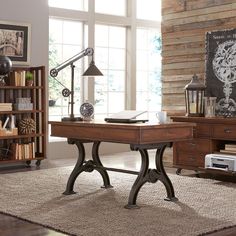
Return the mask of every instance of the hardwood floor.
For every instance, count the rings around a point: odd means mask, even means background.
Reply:
[[[0,236],[64,236],[66,235],[33,223],[27,222],[8,215],[0,214]],[[140,158],[138,153],[134,155],[135,152],[130,152],[124,153],[115,154],[115,156],[106,156],[101,158],[102,162],[106,166],[119,168],[132,169],[137,170],[140,165]],[[40,167],[35,167],[34,163],[32,163],[31,167],[27,168],[23,165],[21,165],[14,167],[0,167],[0,174],[11,173],[22,171],[36,171],[38,168],[43,169],[53,168],[57,167],[74,165],[76,161],[75,159],[58,159],[54,160],[43,160]],[[209,236],[236,236],[236,227],[232,228],[209,234]],[[171,167],[171,161],[167,151],[165,158],[165,165],[167,173],[175,173],[176,169]],[[200,174],[200,177],[207,178],[216,178],[220,179],[224,181],[231,181],[235,182],[235,179],[231,178],[227,176],[211,176],[204,174]],[[183,170],[181,174],[191,176],[195,176],[195,172],[186,170]],[[154,161],[153,158],[150,162],[150,165],[154,165]]]

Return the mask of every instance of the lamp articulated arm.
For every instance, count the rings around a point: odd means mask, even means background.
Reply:
[[[82,118],[74,116],[74,69],[75,67],[73,63],[78,60],[86,56],[92,56],[92,60],[90,63],[89,67],[83,74],[83,76],[101,76],[103,75],[100,71],[95,65],[93,58],[94,53],[94,49],[92,48],[87,48],[82,51],[66,61],[54,68],[50,70],[50,75],[61,84],[64,88],[61,94],[65,97],[71,96],[71,100],[69,103],[71,111],[70,114],[70,118],[66,117],[61,119],[64,121],[68,121],[66,120],[75,121],[82,120]],[[68,66],[72,67],[71,68],[71,88],[70,90],[66,88],[62,83],[58,81],[55,77],[57,77],[59,71],[60,71],[66,67]]]
[[[60,71],[66,67],[73,64],[76,61],[84,57],[85,56],[91,56],[95,53],[94,52],[93,48],[87,48],[85,49],[79,53],[72,57],[56,67],[50,70],[50,75],[55,78],[56,77],[57,77],[59,71]]]

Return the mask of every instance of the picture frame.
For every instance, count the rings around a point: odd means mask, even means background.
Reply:
[[[12,22],[0,21],[0,55],[4,55],[9,57],[14,65],[29,65],[30,63],[30,57],[31,35],[31,25],[26,23],[18,23]]]
[[[236,117],[236,53],[236,29],[228,29],[224,30],[221,30],[209,32],[206,33],[206,97],[216,97],[216,107],[215,112],[216,116],[231,117]]]

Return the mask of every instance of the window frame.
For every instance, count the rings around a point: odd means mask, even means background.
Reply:
[[[87,25],[88,29],[88,45],[94,48],[95,44],[94,40],[95,34],[94,29],[96,24],[101,24],[118,26],[122,26],[126,27],[127,31],[127,38],[126,47],[128,51],[126,58],[126,68],[125,91],[125,109],[136,109],[136,80],[135,82],[136,74],[136,63],[132,63],[136,60],[136,28],[155,28],[161,32],[161,21],[155,21],[139,19],[136,19],[136,0],[131,0],[127,1],[127,15],[125,16],[110,15],[98,13],[95,12],[95,0],[88,0],[88,12],[84,11],[64,9],[52,7],[49,7],[49,17],[61,18],[80,21]],[[82,85],[82,97],[82,101],[88,100],[93,103],[94,101],[94,80],[83,80]]]

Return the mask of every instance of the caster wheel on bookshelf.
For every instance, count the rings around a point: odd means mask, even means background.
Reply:
[[[181,170],[183,169],[179,168],[176,170],[176,174],[179,175],[181,174]]]
[[[31,163],[30,159],[29,161],[28,159],[26,162],[27,167],[30,167]]]
[[[196,177],[199,178],[200,178],[200,174],[198,170],[195,170]]]
[[[41,163],[41,160],[37,160],[35,164],[36,164],[37,167],[39,167]]]

